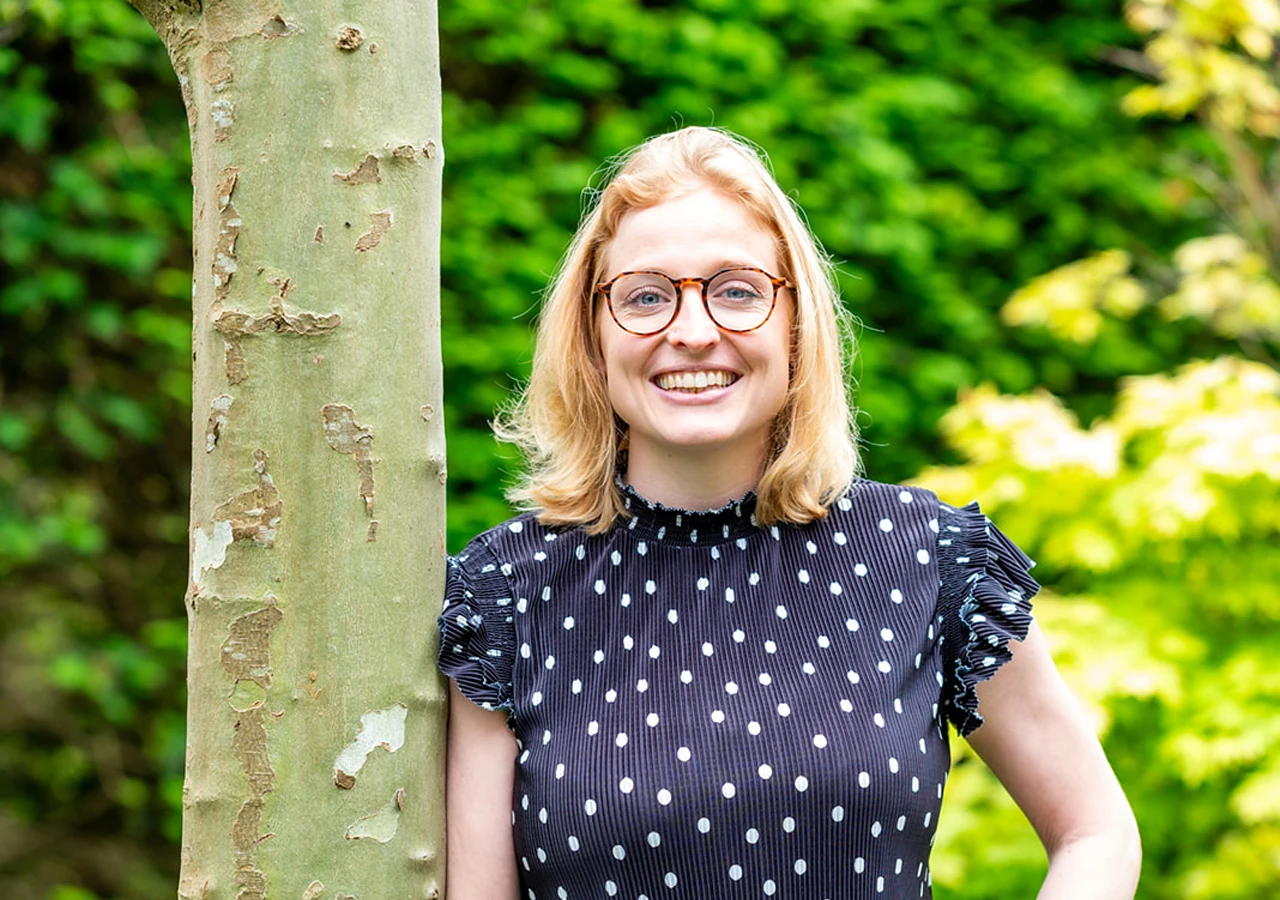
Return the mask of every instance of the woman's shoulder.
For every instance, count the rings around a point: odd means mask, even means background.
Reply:
[[[941,504],[936,494],[926,488],[917,486],[882,482],[859,477],[828,507],[831,518],[865,520],[884,530],[901,522],[921,522],[936,532],[938,515]]]
[[[496,548],[520,542],[544,527],[538,522],[536,511],[523,511],[476,534],[457,555],[459,558],[480,548]]]
[[[930,490],[921,486],[883,482],[865,478],[856,478],[840,499],[847,499],[851,502],[882,502],[893,501],[906,505],[919,501],[935,506],[939,502],[937,496]]]
[[[524,511],[479,533],[468,542],[462,550],[450,557],[451,566],[476,573],[500,569],[504,575],[510,576],[513,567],[524,561],[544,561],[565,552],[572,552],[586,536],[580,527],[544,524],[539,521],[537,511]]]

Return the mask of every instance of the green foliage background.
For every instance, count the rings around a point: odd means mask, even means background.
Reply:
[[[1088,342],[1001,323],[1000,307],[1030,279],[1108,247],[1154,269],[1181,243],[1223,227],[1221,208],[1196,185],[1196,172],[1222,164],[1213,136],[1197,124],[1126,118],[1119,104],[1139,80],[1108,61],[1141,48],[1116,2],[975,0],[702,0],[695,2],[455,0],[441,5],[446,158],[442,293],[450,483],[450,548],[509,514],[500,491],[516,460],[491,440],[486,423],[528,368],[531,323],[599,162],[651,134],[682,124],[722,124],[758,142],[840,266],[843,295],[863,323],[858,382],[868,475],[889,482],[920,476],[943,492],[977,491],[1044,566],[1051,593],[1042,606],[1066,667],[1107,728],[1107,747],[1134,799],[1147,844],[1143,897],[1272,897],[1280,886],[1280,724],[1277,720],[1275,542],[1280,514],[1274,479],[1260,467],[1210,476],[1212,514],[1167,534],[1154,515],[1108,516],[1135,496],[1130,483],[1166,450],[1166,424],[1227,402],[1201,391],[1157,421],[1123,427],[1115,471],[1016,453],[1020,433],[1041,434],[1052,448],[1125,422],[1125,376],[1173,373],[1182,365],[1240,351],[1210,328],[1145,307],[1102,317]],[[0,894],[56,900],[171,897],[176,879],[183,748],[184,594],[190,405],[190,181],[185,117],[164,49],[124,0],[0,0],[0,714]],[[959,759],[936,857],[937,896],[1032,897],[1044,863],[1028,827],[970,759]],[[1061,398],[1064,419],[998,414],[1038,386]],[[1264,384],[1244,404],[1276,402]],[[1166,497],[1177,488],[1157,483],[1141,496]],[[1113,540],[1102,563],[1098,535]]]

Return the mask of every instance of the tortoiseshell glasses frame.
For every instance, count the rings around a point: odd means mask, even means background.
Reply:
[[[629,333],[641,336],[652,336],[662,333],[678,317],[685,287],[691,285],[699,285],[704,308],[717,327],[728,332],[742,334],[757,330],[768,321],[776,307],[778,292],[783,288],[794,288],[792,284],[784,278],[778,277],[762,269],[748,266],[735,266],[720,270],[707,277],[692,277],[676,278],[657,270],[629,270],[619,273],[609,280],[596,285],[596,290],[605,296],[611,317],[620,328]],[[658,327],[641,331],[635,329],[636,318],[629,319],[631,325],[624,323],[623,318],[615,307],[613,288],[619,281],[632,276],[650,276],[663,279],[671,284],[674,294],[674,302],[665,321],[654,317],[653,322],[662,322]],[[754,323],[747,327],[734,327],[721,321],[725,312],[722,308],[719,318],[709,293],[710,286],[725,275],[737,272],[747,272],[764,277],[772,289],[769,306],[762,314],[757,310],[752,313],[751,319]],[[757,315],[760,321],[753,321]]]

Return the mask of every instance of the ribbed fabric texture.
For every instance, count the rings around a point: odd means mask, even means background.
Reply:
[[[487,708],[505,709],[520,745],[513,798],[514,842],[525,896],[533,900],[584,898],[770,897],[830,899],[930,897],[928,859],[949,762],[945,717],[967,732],[981,722],[973,687],[1008,659],[1007,640],[1025,637],[1035,583],[1025,572],[1030,563],[973,505],[959,510],[941,504],[929,491],[860,481],[820,522],[759,528],[753,518],[754,496],[709,513],[669,510],[628,494],[630,517],[600,536],[542,526],[526,514],[482,534],[449,565],[440,665],[469,699]]]

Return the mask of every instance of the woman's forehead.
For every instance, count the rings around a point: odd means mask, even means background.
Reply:
[[[680,275],[706,274],[733,265],[748,265],[777,270],[777,244],[771,231],[741,202],[708,187],[649,207],[632,210],[622,216],[615,234],[606,249],[607,270],[656,269],[676,272]]]

